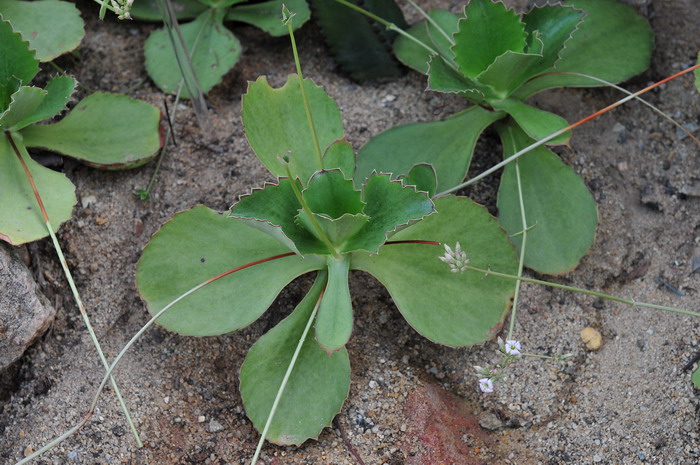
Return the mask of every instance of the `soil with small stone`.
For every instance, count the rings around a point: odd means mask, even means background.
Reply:
[[[697,464],[700,460],[700,442],[697,411],[700,399],[685,367],[700,351],[700,319],[637,308],[528,284],[523,286],[515,334],[529,353],[574,354],[565,364],[526,358],[510,367],[492,394],[481,394],[472,366],[497,362],[495,341],[476,347],[451,350],[421,338],[402,318],[384,288],[365,273],[350,276],[356,325],[348,346],[353,370],[350,394],[333,427],[299,447],[264,446],[261,464],[358,464],[353,451],[367,464]],[[281,86],[294,68],[288,39],[269,37],[253,28],[237,24],[231,26],[245,48],[239,64],[206,96],[211,109],[209,127],[201,129],[188,102],[176,108],[177,145],[168,152],[150,200],[141,202],[133,193],[147,184],[155,164],[124,172],[106,172],[64,162],[58,166],[76,185],[79,198],[72,217],[57,234],[107,356],[111,359],[149,317],[135,287],[134,267],[151,235],[176,213],[200,203],[224,212],[242,195],[272,178],[246,143],[240,119],[240,100],[248,82],[266,74],[273,86]],[[693,141],[643,104],[634,101],[575,130],[571,145],[555,151],[583,177],[599,205],[600,224],[595,244],[577,269],[553,280],[638,300],[699,311],[700,275],[693,270],[700,252],[700,151]],[[137,448],[110,388],[101,398],[97,411],[81,431],[41,457],[37,464],[249,464],[259,436],[244,413],[238,388],[238,370],[252,342],[289,313],[312,282],[304,276],[288,287],[260,320],[242,331],[219,337],[199,338],[179,336],[157,327],[147,332],[122,362],[116,374],[145,444]],[[29,263],[42,292],[58,312],[49,330],[0,379],[0,463],[15,463],[81,420],[104,373],[48,240],[15,251]],[[409,71],[400,79],[354,83],[339,71],[314,24],[308,24],[297,35],[305,72],[339,103],[349,139],[357,150],[372,137],[394,125],[442,118],[464,107],[463,102],[425,90],[425,77]],[[142,80],[146,82],[127,93],[162,108],[167,99],[147,78],[143,62],[142,44],[156,26],[138,22],[98,21],[95,4],[80,3],[88,32],[78,54],[57,60],[88,88],[122,93]],[[650,69],[624,85],[633,91],[694,64],[700,45],[700,16],[693,0],[630,1],[648,17],[657,39]],[[532,99],[537,105],[574,121],[622,97],[616,89],[554,89]],[[646,94],[648,100],[694,131],[700,122],[700,96],[687,75]],[[495,134],[487,133],[478,143],[471,176],[498,162],[501,152]],[[465,192],[494,212],[498,176],[492,176]],[[588,351],[578,333],[587,326],[602,333],[602,348]],[[460,10],[461,0],[423,0],[420,4]],[[505,2],[525,9],[527,0]],[[405,9],[412,22],[419,17]]]

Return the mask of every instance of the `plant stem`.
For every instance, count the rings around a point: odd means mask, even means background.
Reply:
[[[527,237],[527,226],[522,189],[519,165],[519,161],[517,159],[515,163],[516,178],[521,212],[522,228],[522,238],[520,254],[518,266],[517,276],[522,277],[524,265]],[[513,339],[513,335],[515,324],[519,299],[519,294],[521,285],[521,281],[516,281],[515,288],[508,333],[507,340]]]
[[[364,9],[345,0],[334,0],[347,7],[359,12],[381,24],[389,30],[393,31],[412,41],[427,51],[432,55],[439,55],[439,53],[423,42],[392,23]],[[450,61],[446,60],[446,61],[449,65]]]
[[[696,317],[700,317],[700,313],[676,308],[634,301],[634,299],[626,299],[598,292],[555,283],[497,272],[491,270],[474,267],[470,265],[466,265],[467,269],[487,275],[491,275],[503,278],[521,281],[580,293],[593,296],[616,302],[622,303],[636,307],[640,307],[666,311]]]
[[[323,153],[321,149],[317,131],[306,92],[304,80],[294,34],[292,22],[293,14],[290,14],[288,10],[285,10],[286,21],[288,28],[295,64],[297,73],[300,81],[299,85],[306,114],[307,119],[310,129],[319,167],[322,171],[324,168],[323,157]]]
[[[256,465],[269,429],[280,401],[284,392],[287,383],[291,375],[302,347],[305,341],[309,331],[314,321],[324,295],[325,287],[321,292],[302,334],[296,347],[281,383],[274,400],[253,457],[250,465]]]
[[[469,180],[435,195],[434,198],[436,198],[455,192],[475,183],[498,170],[527,153],[564,133],[581,125],[625,103],[654,88],[671,80],[700,68],[700,64],[698,64],[655,83],[616,102],[542,139],[521,150],[489,169]]]
[[[105,369],[108,370],[109,366],[100,344],[97,338],[80,295],[78,291],[57,238],[54,233],[49,217],[31,172],[14,140],[10,131],[6,130],[5,135],[20,163],[33,191],[36,200],[38,204],[46,226],[62,267],[65,276],[68,282],[82,318],[101,361]],[[124,401],[115,379],[110,374],[109,378],[112,384],[113,388],[131,431],[139,448],[143,445],[127,407]]]
[[[415,2],[414,0],[406,0],[409,4],[419,12],[425,19],[427,21],[437,30],[441,33],[451,45],[455,45],[455,41],[453,39],[436,21],[419,6]]]
[[[124,346],[107,370],[105,375],[96,391],[91,404],[83,419],[76,425],[68,430],[48,444],[20,461],[15,465],[23,465],[33,460],[54,447],[67,438],[78,431],[81,427],[85,425],[95,410],[99,397],[112,373],[125,354],[133,345],[156,321],[160,317],[178,303],[190,295],[211,283],[231,274],[259,264],[294,255],[295,253],[289,252],[248,263],[229,270],[213,277],[195,286],[179,296],[164,307],[153,316]]]

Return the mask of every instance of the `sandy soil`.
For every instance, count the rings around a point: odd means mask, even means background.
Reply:
[[[437,346],[418,336],[401,318],[383,287],[366,275],[354,273],[351,283],[357,319],[349,347],[353,368],[351,392],[337,421],[366,464],[508,463],[695,464],[700,456],[697,417],[698,397],[683,366],[699,351],[700,328],[696,319],[623,306],[591,298],[525,285],[515,333],[530,352],[575,354],[565,365],[527,359],[514,365],[492,395],[480,394],[471,367],[495,362],[495,342],[459,351]],[[177,110],[178,146],[167,155],[151,201],[141,202],[132,193],[147,184],[153,165],[126,172],[106,172],[63,164],[83,200],[93,195],[97,202],[84,208],[79,201],[72,218],[58,234],[106,353],[113,357],[148,318],[134,286],[134,266],[150,236],[175,213],[201,203],[222,211],[269,176],[247,145],[240,122],[240,98],[248,82],[265,73],[273,85],[281,85],[294,68],[287,39],[272,39],[254,29],[237,25],[232,28],[246,48],[241,61],[207,97],[212,108],[211,127],[201,132],[188,105]],[[691,272],[691,261],[700,254],[700,165],[697,145],[640,103],[631,103],[576,130],[571,147],[558,152],[584,179],[598,201],[601,219],[596,244],[578,269],[558,281],[644,301],[698,310],[699,274]],[[303,277],[286,289],[266,316],[242,332],[214,338],[181,337],[155,327],[124,360],[117,375],[147,446],[137,450],[111,392],[103,396],[95,415],[81,432],[42,457],[38,463],[63,464],[243,464],[250,460],[258,437],[242,409],[236,376],[247,350],[257,337],[291,310],[311,281]],[[0,403],[0,463],[13,463],[79,421],[103,374],[48,241],[30,249],[40,258],[45,293],[59,310],[51,331],[13,369],[14,378]],[[425,80],[413,72],[398,80],[356,84],[339,74],[316,28],[310,24],[297,35],[305,72],[337,100],[344,117],[348,138],[356,148],[391,125],[435,119],[435,113],[450,114],[462,104],[425,91]],[[80,49],[81,61],[69,56],[58,61],[88,87],[120,93],[145,77],[141,45],[154,26],[137,22],[97,21],[95,5],[81,4],[89,32]],[[700,26],[696,3],[690,0],[643,1],[657,38],[651,69],[625,85],[634,90],[691,65],[700,47]],[[265,464],[357,464],[335,427],[299,448],[267,446],[262,457]],[[536,103],[573,121],[616,100],[620,94],[607,89],[548,91]],[[686,76],[646,95],[648,99],[685,125],[700,122],[700,97]],[[474,174],[495,163],[500,156],[495,136],[487,134],[478,145]],[[467,194],[494,209],[497,177],[491,177]],[[601,351],[586,351],[578,332],[587,325],[599,329],[605,341]],[[164,96],[148,81],[129,94],[162,107]],[[422,1],[457,10],[461,1]],[[681,298],[659,283],[659,277],[686,294]],[[493,433],[475,426],[478,420],[496,429]],[[432,439],[420,433],[435,430]]]

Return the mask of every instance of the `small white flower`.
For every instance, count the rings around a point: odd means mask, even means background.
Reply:
[[[469,262],[465,252],[461,250],[461,246],[458,241],[453,252],[452,248],[448,245],[444,243],[445,250],[445,254],[439,257],[440,260],[449,265],[450,269],[453,273],[462,273],[467,270],[467,265]]]
[[[519,341],[515,340],[507,340],[504,347],[504,352],[505,350],[506,354],[513,355],[520,355],[521,353],[521,344]]]
[[[483,393],[489,393],[493,392],[494,387],[493,384],[493,380],[489,378],[483,378],[479,380],[479,387]]]

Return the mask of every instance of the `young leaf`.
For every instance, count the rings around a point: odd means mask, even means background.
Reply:
[[[516,13],[506,8],[502,3],[489,0],[471,0],[465,10],[465,18],[460,20],[458,30],[454,35],[455,44],[453,50],[459,69],[468,77],[475,77],[485,70],[499,56],[508,51],[523,52],[526,44],[525,40],[526,36],[524,25]]]
[[[267,440],[277,444],[300,444],[311,438],[316,438],[325,427],[330,426],[333,418],[340,410],[349,393],[350,381],[350,364],[347,350],[343,348],[329,356],[315,341],[313,333],[309,330],[268,431]],[[240,390],[246,412],[253,424],[259,431],[263,429],[290,361],[326,282],[325,272],[321,272],[314,285],[292,314],[263,336],[251,347],[240,371]]]
[[[512,281],[494,277],[486,277],[475,272],[451,273],[449,267],[437,258],[445,251],[440,247],[422,244],[384,245],[376,255],[355,251],[351,257],[351,269],[358,269],[371,273],[386,287],[403,316],[416,331],[432,341],[452,347],[474,345],[493,337],[510,305],[510,300],[514,294],[514,285]],[[393,240],[432,240],[453,245],[459,241],[474,266],[515,274],[517,267],[517,260],[513,248],[495,219],[482,207],[465,198],[449,196],[435,200],[436,213],[392,236]]]
[[[311,136],[311,130],[308,123],[300,89],[300,81],[298,75],[290,75],[284,86],[278,89],[271,88],[264,76],[249,84],[247,93],[243,97],[242,118],[249,143],[258,157],[273,175],[280,177],[286,175],[286,166],[277,158],[291,151],[289,165],[292,175],[306,184],[311,176],[320,169]],[[319,87],[306,78],[304,84],[322,151],[342,137],[344,133],[341,116],[336,103]]]
[[[355,189],[352,181],[346,179],[340,170],[325,170],[314,174],[309,183],[308,187],[303,191],[303,195],[310,209],[315,213],[323,214],[327,215],[331,218],[338,218],[347,213],[353,214],[362,213],[366,204],[362,201],[362,193]]]
[[[26,1],[8,0],[0,0],[0,13],[4,19],[12,24],[13,29],[21,34],[23,39],[30,43],[30,48],[36,51],[36,59],[42,62],[48,62],[59,56],[69,52],[77,48],[85,34],[83,21],[80,17],[80,13],[73,3],[53,0]]]
[[[28,116],[13,126],[18,130],[35,123],[54,117],[64,110],[74,90],[76,82],[70,76],[58,76],[51,79],[46,86],[44,90],[46,94],[38,107]]]
[[[546,147],[539,147],[518,159],[526,218],[528,223],[527,242],[524,264],[538,273],[562,274],[574,268],[592,245],[597,225],[597,207],[595,201],[579,176]],[[518,235],[523,229],[514,162],[506,166],[502,176],[498,197],[499,221],[511,235],[511,239],[519,250],[522,242],[522,235]],[[509,156],[534,142],[522,130],[511,124],[497,125],[504,148],[504,158]]]
[[[433,56],[430,60],[428,73],[429,77],[428,82],[428,89],[440,92],[458,94],[466,98],[475,103],[479,103],[483,101],[485,97],[492,97],[495,93],[492,87],[483,85],[463,75],[454,69],[441,57]]]
[[[504,111],[509,114],[527,135],[536,141],[544,138],[559,130],[568,126],[568,122],[563,118],[553,113],[536,108],[516,99],[506,99],[502,100],[494,100],[490,102],[495,109]],[[557,145],[568,144],[571,136],[571,131],[568,131],[547,142],[547,145]]]
[[[345,176],[346,179],[350,179],[354,178],[356,160],[352,145],[344,138],[332,143],[326,150],[323,157],[325,170],[337,168],[341,170]]]
[[[424,163],[413,165],[406,179],[406,184],[415,186],[417,190],[427,192],[429,197],[433,197],[437,191],[437,176],[431,164]]]
[[[0,199],[0,239],[14,245],[18,245],[40,239],[48,235],[47,228],[29,181],[5,134],[0,134]],[[17,146],[35,181],[53,227],[57,228],[71,217],[73,205],[76,203],[75,188],[65,175],[41,166],[29,156],[16,133],[13,137]]]
[[[443,121],[402,125],[396,126],[372,138],[359,152],[355,182],[358,186],[373,170],[390,173],[395,177],[409,172],[417,163],[430,163],[437,174],[438,185],[436,190],[439,192],[459,184],[466,176],[476,142],[482,131],[496,120],[504,117],[506,113],[489,111],[478,106],[474,106],[464,111],[452,116]]]
[[[28,84],[39,71],[38,62],[35,57],[35,53],[29,49],[29,44],[23,40],[19,33],[14,32],[12,27],[9,22],[0,19],[0,50],[2,59],[0,59],[0,111],[4,111],[10,103],[12,94],[16,92],[22,84]]]
[[[315,330],[316,339],[321,348],[329,354],[336,352],[345,346],[349,339],[353,328],[353,319],[352,302],[349,289],[348,277],[350,261],[347,256],[342,256],[339,260],[328,256],[328,282],[316,317]]]
[[[313,0],[314,13],[335,58],[344,70],[355,80],[361,80],[400,76],[401,69],[391,53],[391,48],[396,34],[358,12],[351,10],[337,2],[325,0]],[[400,8],[391,0],[376,0],[364,1],[350,0],[353,4],[358,4],[372,13],[405,29],[406,25]]]
[[[431,56],[429,52],[415,42],[403,36],[398,36],[394,43],[394,52],[399,60],[408,67],[424,74],[428,74],[428,66]],[[430,46],[443,57],[451,60],[455,59],[451,48],[453,44],[437,28],[426,20],[408,29],[408,33],[422,42]],[[459,18],[447,10],[433,9],[428,14],[448,36],[452,37],[453,33],[457,31]]]
[[[543,59],[542,55],[538,53],[524,53],[508,51],[502,55],[498,56],[491,65],[474,79],[482,85],[488,85],[498,97],[504,98],[510,95],[526,81],[536,75],[535,70]],[[537,49],[541,49],[541,42],[539,42]],[[537,42],[540,40],[536,37],[533,39]]]
[[[362,249],[374,254],[383,243],[397,231],[433,213],[434,209],[433,203],[424,192],[418,192],[411,186],[406,188],[401,181],[392,181],[389,174],[379,175],[375,173],[367,179],[363,189],[363,200],[366,204],[363,213],[369,217],[369,221],[365,225],[343,248],[343,252]]]
[[[247,23],[259,28],[266,32],[272,36],[283,36],[288,34],[288,28],[281,20],[281,15],[282,7],[285,6],[295,14],[292,20],[293,28],[296,29],[300,27],[310,19],[311,13],[306,0],[272,0],[263,2],[243,5],[238,5],[228,11],[225,19],[228,21],[238,21]]]
[[[536,7],[524,15],[525,29],[528,34],[538,33],[539,38],[543,44],[542,53],[543,59],[536,67],[531,69],[532,75],[540,74],[551,69],[559,58],[559,54],[586,13],[571,7],[563,7],[559,5],[546,5],[540,7]]]
[[[285,246],[267,235],[246,225],[244,221],[219,214],[203,206],[199,206],[178,214],[155,234],[144,250],[137,266],[137,285],[143,299],[147,302],[149,311],[153,314],[192,287],[230,269],[289,251]],[[269,306],[281,290],[296,277],[307,272],[325,267],[325,260],[317,256],[302,257],[294,255],[247,268],[208,285],[204,291],[192,294],[159,318],[158,323],[168,329],[182,334],[198,336],[223,334],[245,327],[257,319]]]
[[[232,217],[248,220],[245,223],[270,235],[283,243],[293,251],[303,254],[326,254],[330,252],[323,243],[294,220],[302,207],[295,196],[291,182],[288,178],[280,178],[277,184],[268,184],[262,189],[256,189],[249,195],[241,197],[231,210]]]
[[[223,18],[224,10],[206,10],[193,21],[181,26],[182,34],[191,56],[194,69],[202,90],[205,94],[221,81],[222,77],[234,66],[240,56],[241,48],[239,41],[223,24]],[[145,44],[144,49],[147,71],[158,87],[165,92],[173,93],[177,91],[182,77],[168,33],[163,28],[153,32]],[[181,96],[189,99],[189,94],[184,89]]]
[[[42,147],[76,159],[90,166],[111,169],[125,169],[142,165],[155,156],[160,146],[158,128],[160,120],[160,112],[150,104],[118,94],[94,93],[79,102],[67,116],[57,123],[45,125],[33,125],[25,128],[21,131],[26,147]]]
[[[555,72],[574,72],[594,76],[615,83],[625,80],[648,68],[653,46],[653,34],[649,23],[632,8],[614,0],[567,0],[563,4],[585,11],[585,16],[559,54],[561,58],[555,63]],[[593,87],[602,85],[598,82],[582,77],[561,74],[548,74],[531,80],[517,91],[517,97],[523,99],[543,90],[556,87],[573,86]]]

